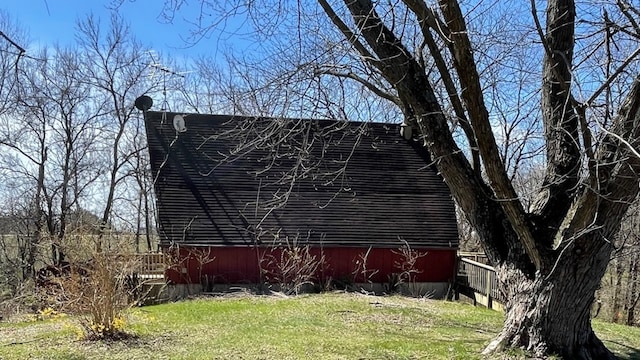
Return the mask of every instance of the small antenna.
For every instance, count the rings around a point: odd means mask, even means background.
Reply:
[[[159,60],[155,60],[157,56],[155,51],[151,50],[147,52],[151,60],[149,66],[152,70],[150,76],[153,79],[158,71],[162,77],[163,88],[162,90],[163,100],[161,104],[160,111],[165,111],[169,110],[169,104],[167,98],[167,78],[175,77],[184,78],[186,74],[190,73],[190,71],[182,72],[178,72],[169,68],[164,65]]]

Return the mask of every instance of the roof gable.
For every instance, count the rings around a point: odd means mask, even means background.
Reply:
[[[162,245],[177,243],[199,246],[243,246],[271,244],[285,241],[327,246],[399,247],[404,239],[413,247],[457,247],[457,229],[453,203],[447,187],[430,163],[427,151],[417,143],[404,141],[399,135],[399,126],[390,124],[345,122],[324,120],[275,119],[193,114],[185,115],[186,132],[176,132],[172,123],[175,113],[147,112],[146,125],[157,200],[159,227]]]

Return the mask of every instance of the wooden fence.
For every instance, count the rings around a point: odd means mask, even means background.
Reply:
[[[474,301],[474,305],[478,303],[492,309],[501,310],[505,301],[498,290],[497,278],[493,267],[465,257],[462,254],[458,259],[458,269],[456,283],[456,298],[460,293],[470,298]]]

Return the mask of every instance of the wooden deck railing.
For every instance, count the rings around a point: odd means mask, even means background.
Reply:
[[[497,278],[493,267],[464,257],[459,257],[457,277],[457,291],[473,299],[474,303],[478,302],[489,308],[499,308],[500,304],[504,304],[504,300],[498,290]]]
[[[145,254],[139,254],[141,265],[141,269],[140,271],[141,275],[147,275],[154,278],[158,277],[163,279],[166,268],[166,261],[165,254],[161,253],[149,253]]]
[[[458,251],[458,255],[460,258],[464,258],[472,260],[486,265],[490,265],[490,263],[488,259],[488,256],[483,252],[474,252],[462,251]]]
[[[167,264],[166,259],[166,255],[163,253],[142,253],[140,254],[119,254],[115,255],[116,258],[121,260],[133,262],[135,263],[136,272],[140,278],[147,279],[163,279]]]

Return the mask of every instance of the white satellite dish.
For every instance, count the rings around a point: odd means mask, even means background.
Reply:
[[[187,129],[185,124],[185,120],[183,115],[175,115],[173,119],[173,125],[176,131],[180,133],[185,132],[186,132]]]

